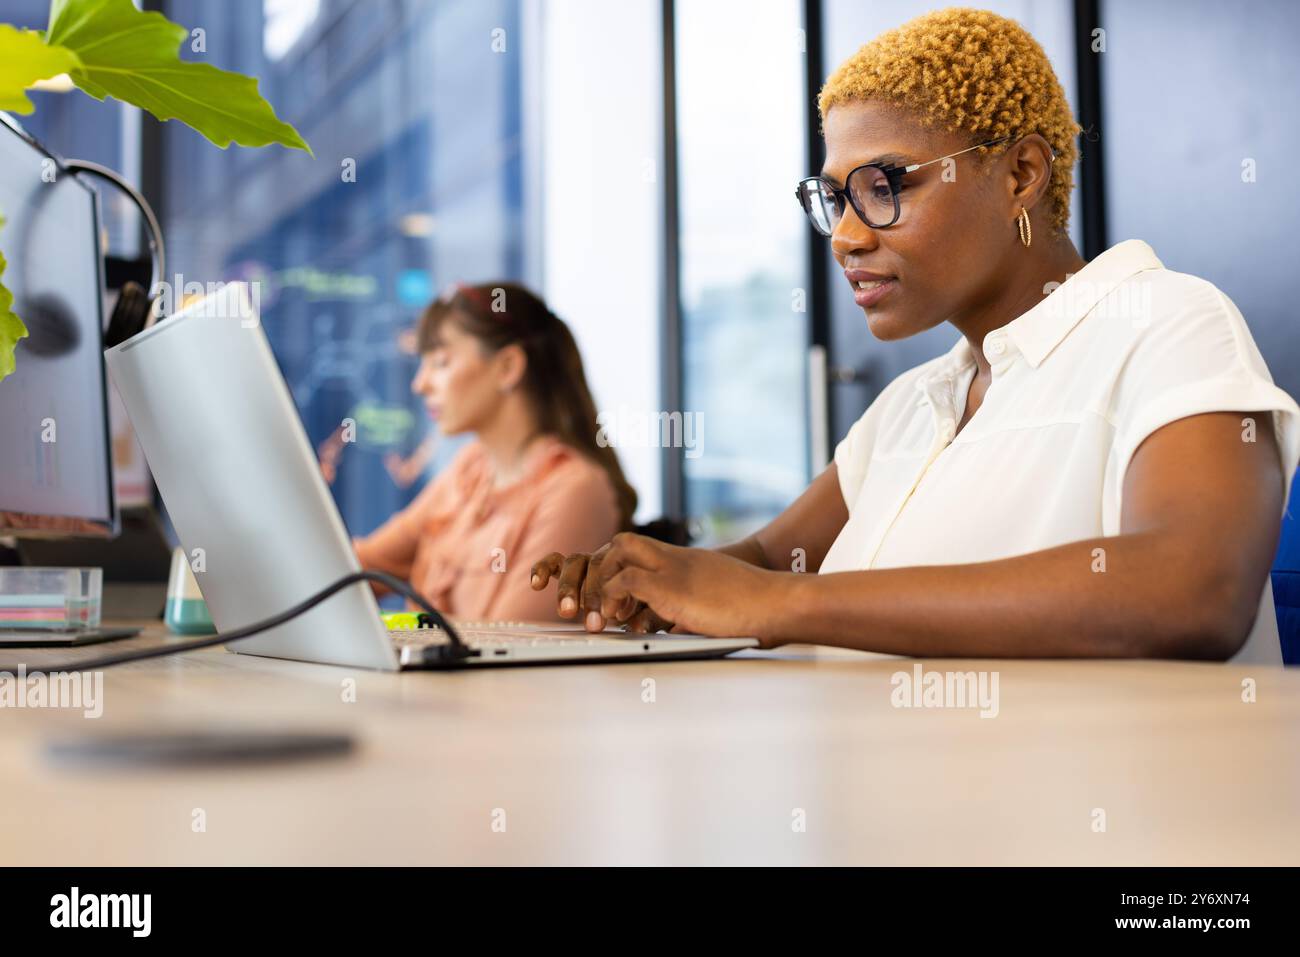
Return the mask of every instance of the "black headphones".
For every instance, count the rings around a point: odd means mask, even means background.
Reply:
[[[129,197],[141,213],[147,226],[151,260],[150,293],[133,280],[128,280],[123,286],[113,308],[104,336],[104,349],[110,348],[130,338],[160,318],[155,300],[165,276],[165,249],[160,225],[151,207],[142,195],[118,173],[100,164],[82,160],[69,160],[62,163],[64,169],[76,173],[84,173],[113,184]]]

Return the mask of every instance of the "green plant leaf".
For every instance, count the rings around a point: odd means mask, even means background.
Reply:
[[[4,379],[15,370],[14,351],[18,340],[27,336],[28,332],[22,321],[12,310],[13,298],[12,293],[0,282],[0,380]],[[0,252],[0,278],[2,278],[7,265],[5,258]],[[0,215],[0,230],[5,225],[4,217]]]
[[[110,95],[146,110],[161,120],[178,119],[224,149],[232,142],[252,148],[274,143],[311,152],[308,145],[292,126],[280,120],[259,92],[257,79],[180,59],[178,49],[190,36],[189,30],[158,13],[137,11],[131,0],[53,0],[45,42],[65,48],[79,58],[79,65],[68,72],[75,84],[91,96],[101,100]]]
[[[0,24],[0,109],[22,114],[30,114],[35,107],[23,92],[35,82],[73,71],[78,65],[78,58],[66,48],[48,46],[39,32],[18,29],[8,24]]]

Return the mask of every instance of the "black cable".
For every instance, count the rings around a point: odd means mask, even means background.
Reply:
[[[365,581],[377,582],[405,597],[422,608],[448,636],[449,644],[433,646],[425,650],[448,662],[473,657],[478,652],[466,646],[453,626],[422,596],[404,581],[382,572],[362,571],[344,576],[310,597],[283,612],[245,627],[183,643],[143,649],[57,666],[47,666],[28,671],[28,674],[96,670],[120,664],[192,651],[245,639],[285,623],[299,616],[350,585]]]

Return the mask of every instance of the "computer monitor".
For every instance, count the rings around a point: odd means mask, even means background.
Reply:
[[[4,115],[0,113],[0,215],[7,221],[0,231],[0,248],[8,263],[1,281],[14,293],[14,310],[28,327],[29,335],[17,343],[15,372],[0,382],[0,534],[27,537],[74,536],[109,537],[117,533],[103,344],[103,281],[97,194]]]

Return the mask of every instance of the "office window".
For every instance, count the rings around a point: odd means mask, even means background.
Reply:
[[[418,363],[410,332],[423,306],[452,280],[535,279],[524,185],[529,152],[524,135],[525,81],[520,2],[446,3],[352,0],[288,3],[281,0],[170,0],[165,11],[176,22],[205,31],[206,52],[183,55],[258,76],[263,93],[312,145],[315,157],[278,147],[220,150],[175,122],[164,126],[164,215],[173,272],[187,282],[245,279],[261,282],[264,326],[311,438],[327,467],[333,493],[351,533],[365,535],[407,502],[466,439],[441,440],[408,386]],[[343,420],[355,421],[355,442],[344,442]]]
[[[696,446],[683,449],[686,513],[699,522],[700,541],[729,540],[747,534],[786,507],[807,485],[806,359],[808,343],[806,224],[794,198],[794,185],[803,173],[806,123],[802,5],[794,0],[684,2],[675,4],[676,90],[683,412],[694,417]]]
[[[542,37],[524,52],[540,63],[539,98],[545,110],[525,112],[525,140],[534,128],[544,160],[525,172],[542,180],[528,197],[539,205],[537,247],[543,250],[543,285],[549,306],[572,328],[597,408],[611,418],[661,409],[661,331],[663,308],[663,60],[661,0],[565,0],[561,3],[527,3],[525,29]],[[647,522],[664,515],[662,449],[654,442],[617,440],[617,451],[625,475],[639,495],[635,521]]]

